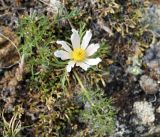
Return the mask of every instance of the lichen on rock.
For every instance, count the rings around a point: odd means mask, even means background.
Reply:
[[[135,102],[133,106],[133,110],[137,116],[138,119],[137,120],[138,124],[151,125],[155,120],[155,116],[154,112],[155,110],[151,103],[150,103],[146,101],[139,101]]]

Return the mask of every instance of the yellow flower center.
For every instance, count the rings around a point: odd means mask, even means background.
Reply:
[[[85,60],[86,56],[86,53],[84,49],[79,48],[75,48],[71,54],[72,57],[74,61],[80,62]]]

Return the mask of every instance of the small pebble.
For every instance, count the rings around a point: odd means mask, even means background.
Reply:
[[[139,83],[141,87],[146,94],[156,94],[154,93],[158,92],[159,88],[159,86],[157,82],[157,81],[154,80],[150,77],[146,75],[142,75],[144,76],[141,76]]]
[[[157,113],[160,113],[160,105],[156,110]]]

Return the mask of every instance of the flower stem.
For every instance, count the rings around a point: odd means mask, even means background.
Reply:
[[[82,83],[82,82],[79,77],[77,73],[74,71],[73,72],[78,82],[82,89],[82,91],[87,99],[91,105],[91,106],[95,106],[94,103],[93,104],[88,94],[88,92]]]

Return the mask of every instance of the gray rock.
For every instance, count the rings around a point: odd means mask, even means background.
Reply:
[[[150,125],[155,121],[155,115],[154,113],[155,109],[152,105],[152,104],[146,101],[138,101],[134,103],[133,107],[133,111],[137,116],[137,121],[139,124]]]
[[[136,127],[136,131],[141,134],[147,129],[142,125]]]
[[[142,75],[144,76],[141,76],[139,83],[141,87],[144,91],[146,94],[154,94],[159,90],[159,86],[157,82],[148,76],[146,75]]]
[[[149,7],[144,11],[146,12],[142,14],[144,14],[143,17],[145,18],[142,18],[142,23],[146,24],[144,25],[149,24],[149,28],[156,32],[160,31],[159,30],[160,24],[160,5],[156,4],[154,5],[153,5]]]
[[[142,137],[159,137],[160,133],[160,126],[152,126],[148,132],[142,135]]]
[[[157,113],[160,113],[160,105],[156,110]]]

